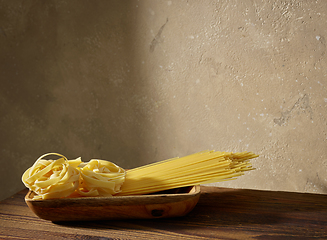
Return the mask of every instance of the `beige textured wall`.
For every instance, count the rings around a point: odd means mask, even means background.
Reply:
[[[70,158],[81,156],[85,162],[94,157],[110,160],[123,167],[128,168],[176,156],[181,156],[207,149],[227,151],[254,151],[262,156],[252,162],[257,169],[234,181],[216,184],[217,186],[306,192],[327,193],[327,124],[327,84],[326,73],[327,1],[319,1],[208,1],[151,1],[63,1],[2,0],[0,4],[0,109],[1,113],[0,162],[1,200],[23,188],[20,178],[23,172],[41,155],[48,152],[59,152]]]

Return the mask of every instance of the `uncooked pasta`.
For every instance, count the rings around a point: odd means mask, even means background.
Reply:
[[[243,175],[245,171],[248,171],[253,169],[249,160],[258,156],[251,152],[243,152],[239,153],[207,151],[197,153],[179,158],[175,158],[147,165],[129,170],[126,173],[126,178],[119,195],[125,195],[146,194],[171,189],[195,185],[204,184],[234,179],[239,176]]]
[[[178,188],[235,179],[244,174],[245,171],[253,170],[250,160],[259,156],[251,152],[236,152],[204,151],[178,158],[174,158],[153,163],[125,171],[124,169],[109,161],[93,159],[86,163],[82,162],[80,157],[74,160],[69,160],[63,155],[55,153],[46,154],[42,156],[28,169],[23,173],[22,180],[26,187],[35,193],[34,199],[43,199],[69,197],[105,197],[118,195],[122,196],[131,195],[148,194]],[[42,159],[50,155],[55,155],[61,157],[56,160],[48,160]]]

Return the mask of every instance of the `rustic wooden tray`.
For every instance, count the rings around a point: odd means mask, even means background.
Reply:
[[[43,219],[55,222],[66,221],[81,221],[104,220],[133,219],[144,219],[163,218],[184,216],[192,210],[198,202],[200,195],[200,186],[194,186],[192,187],[186,187],[157,193],[148,195],[123,196],[103,197],[90,197],[68,198],[57,199],[37,200],[32,200],[34,193],[30,191],[28,193],[25,197],[25,201],[30,209],[39,217]]]

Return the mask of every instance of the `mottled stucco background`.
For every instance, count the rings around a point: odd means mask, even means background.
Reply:
[[[326,38],[327,34],[327,1],[316,1],[259,1],[255,0],[235,1],[184,0],[158,1],[92,1],[62,0],[50,1],[14,0],[8,1],[0,0],[0,109],[1,113],[0,162],[1,200],[24,188],[20,176],[41,155],[48,152],[58,152],[71,159],[81,156],[84,161],[97,158],[113,161],[126,169],[177,156],[181,156],[208,149],[227,151],[252,151],[261,155],[252,162],[256,169],[234,181],[214,184],[226,187],[321,193],[327,193],[327,90]]]

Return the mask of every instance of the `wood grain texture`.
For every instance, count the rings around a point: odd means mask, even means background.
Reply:
[[[53,223],[39,218],[29,209],[24,201],[27,190],[23,190],[12,197],[0,202],[0,238],[5,239],[134,239],[327,239],[327,195],[306,194],[287,192],[280,192],[249,190],[243,190],[201,186],[201,197],[195,208],[185,217],[139,220],[107,221],[75,222]]]
[[[34,193],[30,191],[28,193],[25,197],[25,201],[31,210],[38,216],[43,219],[56,222],[61,221],[81,221],[131,219],[148,219],[174,217],[184,216],[192,210],[198,202],[200,195],[200,186],[195,186],[193,187],[186,187],[173,190],[174,192],[167,191],[156,194],[124,196],[104,197],[87,197],[69,198],[38,200],[33,200]]]

